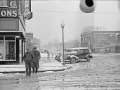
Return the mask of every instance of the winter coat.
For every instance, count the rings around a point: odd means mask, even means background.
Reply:
[[[35,50],[33,51],[32,52],[34,56],[34,58],[32,62],[32,67],[40,68],[39,67],[39,60],[41,57],[40,53],[38,52],[40,51]]]
[[[34,58],[34,56],[32,52],[27,52],[23,55],[25,56],[23,57],[25,62],[28,61],[32,61]]]
[[[32,52],[34,56],[33,62],[34,61],[39,61],[39,60],[41,57],[39,51],[35,50],[36,51],[32,51]]]

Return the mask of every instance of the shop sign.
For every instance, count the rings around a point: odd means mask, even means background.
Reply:
[[[28,13],[31,12],[31,0],[25,0],[25,9],[24,13]]]
[[[9,18],[14,17],[18,17],[18,10],[16,9],[0,9],[0,18],[7,17],[11,17]]]
[[[18,1],[16,0],[0,0],[0,7],[5,8],[18,8]]]
[[[0,7],[8,7],[8,0],[0,0]]]
[[[28,14],[27,14],[24,16],[26,20],[30,20],[33,16],[33,13],[31,12]]]
[[[16,0],[10,0],[9,3],[9,8],[17,8],[18,6],[16,5],[18,5]]]
[[[28,20],[32,18],[31,7],[31,0],[25,0],[24,15],[24,17]]]

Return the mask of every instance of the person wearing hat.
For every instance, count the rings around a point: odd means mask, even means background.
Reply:
[[[40,53],[35,46],[34,48],[33,46],[32,54],[33,52],[34,58],[32,62],[32,65],[33,73],[37,73],[38,71],[39,65],[39,61],[41,57]]]
[[[26,76],[30,76],[31,75],[31,71],[32,61],[34,59],[34,55],[33,54],[30,50],[31,49],[26,49],[27,51],[24,55],[23,59],[25,63],[26,71]]]

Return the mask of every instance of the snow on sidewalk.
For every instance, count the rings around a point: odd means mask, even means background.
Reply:
[[[40,64],[40,69],[43,70],[51,70],[62,69],[66,69],[68,67],[64,67],[61,63],[56,62],[52,62],[50,63]]]
[[[60,70],[64,70],[68,68],[69,67],[63,66],[60,62],[54,61],[46,63],[40,62],[39,67],[40,65],[40,67],[38,71],[48,71],[46,70],[50,71],[51,70],[52,71],[57,70],[55,71]],[[0,73],[7,72],[25,72],[25,65],[24,64],[22,65],[0,65]]]

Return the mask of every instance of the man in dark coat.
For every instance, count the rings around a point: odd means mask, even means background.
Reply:
[[[32,61],[34,57],[33,53],[28,49],[27,50],[27,51],[24,55],[23,59],[25,63],[26,71],[26,76],[30,76],[31,75],[31,71]]]
[[[33,73],[37,73],[38,71],[39,65],[39,61],[41,57],[40,52],[37,50],[36,49],[38,48],[34,47],[32,51],[32,52],[34,56],[34,58],[32,63]]]

